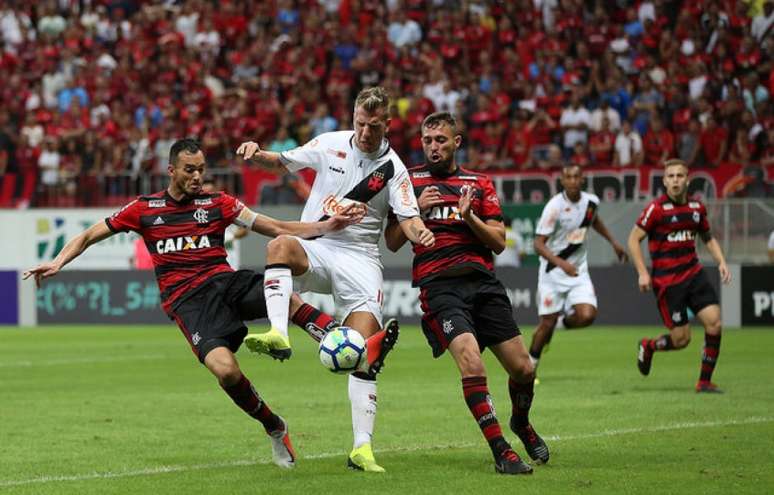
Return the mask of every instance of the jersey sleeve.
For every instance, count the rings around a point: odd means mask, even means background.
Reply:
[[[710,226],[707,213],[706,206],[702,203],[699,211],[700,217],[699,224],[697,230],[702,234],[705,239],[709,240],[710,230]]]
[[[537,235],[550,236],[555,230],[556,224],[558,220],[559,212],[557,202],[552,199],[547,203],[542,212],[539,220],[537,224],[535,234]]]
[[[478,216],[484,221],[491,220],[502,221],[503,219],[502,211],[499,199],[491,179],[487,177],[482,180],[482,196]]]
[[[310,168],[319,173],[325,162],[324,146],[320,137],[316,137],[302,146],[286,151],[280,152],[280,160],[290,172],[295,172],[305,168]]]
[[[140,220],[142,205],[141,201],[135,200],[126,205],[109,217],[104,220],[111,231],[115,233],[122,232],[134,231],[136,232],[140,230]]]
[[[657,223],[660,213],[660,209],[655,201],[649,204],[642,212],[635,224],[649,234],[653,229]]]
[[[221,200],[221,210],[225,224],[228,225],[232,224],[242,211],[245,206],[239,199],[224,193]]]
[[[395,165],[395,174],[388,182],[387,186],[389,195],[388,203],[399,220],[419,216],[419,208],[412,184],[405,166],[401,163]]]

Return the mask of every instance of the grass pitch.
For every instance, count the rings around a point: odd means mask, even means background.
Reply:
[[[557,334],[541,365],[531,420],[551,448],[551,461],[530,476],[508,477],[495,474],[490,453],[462,398],[459,376],[449,355],[435,361],[417,327],[405,327],[380,379],[379,412],[374,444],[378,461],[388,470],[383,476],[352,472],[344,466],[352,443],[346,377],[329,373],[318,364],[314,343],[299,331],[293,330],[294,357],[283,364],[239,351],[242,368],[271,407],[287,419],[299,458],[296,470],[283,471],[271,464],[269,441],[255,423],[234,406],[205,369],[197,363],[176,327],[52,327],[26,330],[0,329],[0,493],[28,494],[201,493],[243,494],[458,493],[765,493],[774,490],[774,382],[774,330],[728,330],[724,335],[715,381],[727,391],[725,395],[698,395],[692,390],[698,375],[702,334],[697,331],[688,350],[656,354],[650,377],[640,377],[635,365],[637,338],[662,333],[656,328],[597,328]],[[487,352],[489,384],[502,425],[507,425],[510,409],[505,374]],[[507,436],[522,455],[525,450],[506,427]]]

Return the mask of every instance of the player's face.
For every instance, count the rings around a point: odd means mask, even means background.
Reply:
[[[679,165],[675,165],[666,167],[663,182],[669,196],[674,199],[678,199],[682,198],[686,195],[688,186],[688,175],[686,167]]]
[[[387,115],[387,109],[383,108],[379,108],[373,112],[369,112],[361,107],[356,107],[353,118],[356,144],[360,150],[366,153],[372,153],[378,150],[385,136],[390,120]]]
[[[178,191],[186,195],[191,196],[199,194],[202,190],[205,167],[205,160],[203,152],[201,150],[193,154],[184,151],[178,154],[177,163],[169,166],[169,173],[172,179],[173,184]]]
[[[461,142],[461,136],[455,135],[453,129],[448,125],[444,123],[433,127],[423,127],[421,139],[425,158],[426,165],[433,171],[451,171],[454,167],[454,155]]]
[[[580,192],[583,178],[580,167],[575,166],[564,168],[560,179],[561,184],[567,195],[571,200],[576,201],[580,196]]]

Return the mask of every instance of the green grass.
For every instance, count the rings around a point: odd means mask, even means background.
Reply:
[[[774,378],[774,330],[730,330],[725,334],[715,381],[728,391],[723,395],[697,395],[692,389],[698,375],[701,334],[697,331],[688,350],[656,355],[650,378],[640,377],[635,366],[636,338],[662,332],[655,328],[596,328],[557,335],[542,362],[531,421],[548,442],[552,452],[550,464],[536,467],[533,477],[496,476],[489,452],[462,399],[457,371],[448,355],[434,361],[417,327],[406,327],[380,381],[380,406],[374,445],[378,461],[389,471],[383,475],[358,474],[344,468],[351,441],[346,377],[330,374],[318,364],[311,340],[294,332],[294,358],[284,364],[239,352],[243,369],[272,408],[288,419],[299,460],[296,470],[284,472],[271,464],[269,442],[253,421],[236,408],[191,353],[177,328],[171,327],[52,327],[32,330],[0,329],[0,493],[51,494],[176,493],[295,493],[476,493],[762,493],[773,489]],[[510,408],[505,375],[487,352],[490,388],[502,423],[507,424]]]

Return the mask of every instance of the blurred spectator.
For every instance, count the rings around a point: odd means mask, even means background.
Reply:
[[[664,127],[662,119],[655,115],[651,120],[651,124],[649,129],[643,139],[644,163],[653,166],[660,166],[666,159],[674,157],[674,137],[671,131]]]
[[[280,127],[274,140],[270,143],[268,147],[268,151],[277,152],[281,152],[290,150],[296,148],[298,144],[289,134],[287,128],[283,126],[284,127]]]
[[[391,18],[387,32],[387,38],[394,47],[401,48],[417,44],[422,38],[422,31],[420,25],[415,21],[407,17],[405,10],[401,8],[391,13]]]
[[[613,165],[622,167],[631,166],[638,166],[642,164],[643,155],[642,140],[638,132],[634,130],[628,120],[624,120],[620,132],[617,134],[614,146],[614,154]]]
[[[763,5],[763,11],[752,20],[751,31],[752,35],[758,43],[762,43],[767,36],[771,33],[771,30],[774,25],[774,0],[764,0]]]
[[[572,155],[576,143],[586,144],[588,137],[588,131],[591,121],[591,116],[587,109],[581,105],[580,96],[576,93],[572,94],[570,105],[561,112],[560,124],[563,134],[563,142],[565,157]]]
[[[60,174],[60,169],[61,156],[59,152],[56,139],[53,137],[47,137],[44,141],[43,149],[40,154],[38,160],[38,166],[41,172],[40,178],[41,182],[47,189],[51,190],[59,184]]]
[[[610,166],[613,162],[614,147],[616,139],[616,134],[611,131],[609,127],[609,121],[607,117],[603,117],[600,130],[592,133],[589,139],[589,145],[591,161],[594,165],[601,166]]]
[[[709,116],[707,122],[702,131],[700,139],[704,165],[710,167],[717,167],[725,158],[727,149],[728,131],[723,127],[718,125],[715,116]]]
[[[687,164],[689,168],[702,165],[701,146],[701,125],[697,119],[691,119],[688,125],[688,129],[679,136],[677,147],[677,156]]]
[[[603,124],[603,120],[607,119],[609,131],[616,132],[620,129],[621,118],[617,110],[611,107],[607,98],[603,98],[600,103],[600,106],[591,113],[590,130],[594,132],[598,132],[602,130]]]
[[[516,112],[511,124],[504,147],[505,154],[513,163],[517,169],[523,169],[528,168],[532,165],[531,160],[532,141],[531,124],[526,123],[526,116],[525,112],[520,110]]]
[[[573,153],[570,158],[569,162],[574,165],[578,165],[579,167],[583,168],[587,167],[590,163],[590,159],[588,151],[585,144],[581,142],[577,142],[574,147]]]

